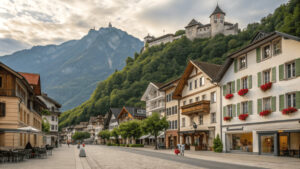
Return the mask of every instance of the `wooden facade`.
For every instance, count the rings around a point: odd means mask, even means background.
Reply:
[[[181,107],[182,111],[182,114],[185,115],[193,115],[201,113],[206,114],[208,114],[210,111],[210,101],[204,100],[196,102],[195,102]]]

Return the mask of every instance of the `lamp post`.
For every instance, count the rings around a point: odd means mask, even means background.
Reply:
[[[197,125],[194,121],[193,123],[194,133],[194,137],[193,138],[194,140],[193,141],[195,146],[195,139],[196,133]]]

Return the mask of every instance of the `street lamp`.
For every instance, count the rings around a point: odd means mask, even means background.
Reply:
[[[193,140],[194,138],[193,142],[196,142],[195,141],[196,134],[197,124],[194,122],[193,121],[194,134]],[[194,144],[195,144],[196,143],[194,143]]]

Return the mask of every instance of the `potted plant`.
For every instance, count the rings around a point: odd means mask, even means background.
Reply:
[[[247,94],[249,90],[247,89],[240,89],[238,92],[239,95],[242,96],[246,95]]]
[[[272,82],[269,82],[260,86],[261,90],[264,91],[269,90],[272,86]]]
[[[239,119],[245,121],[247,119],[248,115],[249,114],[240,114],[239,117]]]
[[[297,111],[297,109],[293,107],[290,107],[282,110],[282,114],[287,115],[293,113]]]
[[[272,112],[269,110],[265,110],[261,112],[258,114],[261,116],[266,116],[270,114]]]
[[[229,116],[225,116],[224,119],[224,121],[229,121],[233,118]]]
[[[229,93],[231,94],[228,94],[224,97],[227,99],[231,99],[233,96],[233,94]]]

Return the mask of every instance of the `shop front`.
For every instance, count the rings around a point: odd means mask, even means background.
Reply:
[[[228,147],[227,151],[232,152],[243,152],[248,153],[253,152],[253,139],[252,132],[249,132],[245,133],[227,133],[227,141],[229,146]]]
[[[193,150],[197,151],[206,150],[211,150],[208,148],[212,146],[210,145],[209,144],[209,130],[198,130],[194,131],[190,130],[192,131],[182,131],[180,134],[182,138],[182,143],[185,144],[185,149],[188,150]]]
[[[176,130],[170,130],[166,131],[166,148],[169,149],[169,148],[172,149],[177,147],[178,141],[178,131]]]

